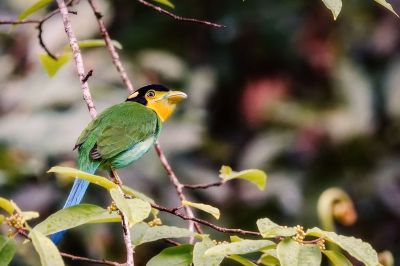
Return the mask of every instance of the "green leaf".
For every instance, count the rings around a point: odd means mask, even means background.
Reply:
[[[175,6],[171,1],[167,0],[154,0],[154,1],[169,7],[173,9],[175,8]]]
[[[395,11],[390,3],[386,2],[386,0],[373,0],[383,6],[389,10],[393,13],[398,17],[400,16],[395,12]]]
[[[256,264],[245,258],[241,256],[236,255],[232,255],[227,257],[228,258],[237,262],[241,264],[241,265],[248,266],[257,266]]]
[[[44,8],[52,2],[54,0],[39,0],[29,7],[20,13],[20,14],[17,19],[18,20],[22,20],[39,10]]]
[[[102,47],[106,46],[104,39],[87,39],[89,40],[84,40],[78,41],[78,44],[81,49],[89,48]],[[123,48],[121,44],[117,41],[116,40],[112,40],[112,43],[114,47],[118,49],[122,49]],[[71,50],[69,43],[64,46],[64,52],[70,52]]]
[[[37,218],[39,217],[39,213],[38,212],[28,211],[24,211],[26,212],[22,212],[21,214],[24,220],[26,221]]]
[[[104,177],[87,173],[73,168],[67,167],[56,166],[47,171],[49,172],[47,173],[55,173],[66,176],[71,177],[76,177],[87,180],[91,183],[98,185],[105,188],[109,190],[118,186],[113,182]]]
[[[72,53],[68,52],[65,52],[57,58],[57,60],[54,59],[47,54],[39,54],[39,60],[41,64],[46,71],[49,77],[53,77],[58,71],[61,67],[65,65],[72,57]]]
[[[123,192],[128,195],[130,195],[136,198],[138,198],[144,201],[151,203],[155,203],[155,201],[151,198],[144,194],[129,187],[123,185],[122,188]],[[158,212],[160,212],[156,209],[154,208],[153,207],[151,211],[154,217],[157,217]]]
[[[210,256],[205,256],[205,251],[215,246],[215,243],[208,237],[204,237],[202,241],[195,244],[193,252],[193,262],[194,266],[219,266],[222,261],[225,257],[220,255]]]
[[[332,12],[334,19],[335,20],[336,20],[341,10],[342,6],[342,1],[340,0],[322,0],[326,7]]]
[[[185,228],[181,228],[173,226],[168,226],[164,225],[151,227],[145,223],[136,223],[132,228],[132,235],[133,239],[132,240],[133,244],[138,245],[145,243],[167,238],[178,238],[189,237],[194,236],[194,233],[189,230]]]
[[[61,210],[51,215],[46,219],[33,228],[45,235],[49,235],[57,232],[72,228],[85,224],[89,223],[112,222],[116,222],[120,221],[120,216],[114,213],[110,214],[107,210],[95,205],[87,204],[81,204],[73,206]]]
[[[5,220],[5,216],[1,214],[0,215],[0,223],[1,225],[4,221]]]
[[[187,266],[191,264],[192,262],[192,258],[193,246],[188,244],[183,244],[185,245],[181,245],[173,247],[167,248],[162,251],[157,255],[150,260],[146,265],[147,266]]]
[[[238,172],[233,171],[230,166],[222,166],[220,170],[220,177],[222,178],[224,182],[234,179],[243,179],[248,181],[256,185],[260,190],[264,190],[266,184],[267,176],[265,172],[257,169],[251,169],[245,170]]]
[[[356,238],[339,235],[335,234],[337,233],[324,231],[318,228],[314,228],[307,230],[306,235],[310,235],[319,237],[323,237],[327,240],[337,245],[348,252],[352,256],[358,260],[362,262],[368,266],[374,266],[378,265],[378,257],[376,252],[371,246],[371,245]]]
[[[0,235],[0,266],[6,266],[10,263],[16,252],[16,248],[15,244],[13,240],[6,237],[2,235]]]
[[[291,239],[285,239],[278,244],[277,249],[277,255],[279,259],[282,266],[314,266],[312,265],[319,266],[321,263],[322,257],[321,252],[318,246],[314,244],[308,244],[302,245],[295,241]]]
[[[263,238],[270,238],[278,236],[289,237],[287,236],[292,236],[296,234],[296,229],[293,227],[289,227],[281,226],[273,222],[269,219],[268,218],[264,218],[262,219],[258,219],[257,222],[257,227]]]
[[[216,218],[217,219],[221,218],[220,217],[220,213],[219,209],[214,207],[210,205],[199,203],[195,203],[184,200],[182,202],[183,207],[184,206],[190,206],[201,210],[210,214]]]
[[[51,240],[45,236],[40,232],[34,229],[32,229],[29,234],[32,240],[32,242],[34,246],[40,257],[41,263],[42,266],[62,266],[65,264],[64,263],[59,252],[57,248]]]
[[[126,199],[116,187],[110,190],[111,196],[116,204],[119,210],[126,215],[128,219],[131,226],[142,221],[148,217],[151,211],[151,205],[147,202],[140,199]]]
[[[270,245],[274,245],[274,242],[267,240],[244,240],[238,242],[223,244],[218,245],[207,250],[205,253],[206,256],[219,255],[224,256],[238,254],[245,254],[255,252]]]
[[[265,253],[259,258],[258,263],[267,266],[279,266],[280,264],[279,260],[276,256],[276,254],[273,254],[269,253]],[[275,253],[276,253],[276,250],[274,248]]]
[[[8,200],[2,197],[0,197],[0,208],[4,209],[8,214],[12,215],[14,211],[14,206],[11,201]]]
[[[329,259],[333,266],[352,266],[353,264],[341,253],[334,250],[322,250],[322,253]]]
[[[78,42],[79,47],[82,48],[87,48],[102,47],[107,45],[103,39],[90,39],[88,40],[83,40]],[[117,41],[116,40],[112,40],[112,43],[114,47],[118,49],[122,49],[123,48],[121,44]]]

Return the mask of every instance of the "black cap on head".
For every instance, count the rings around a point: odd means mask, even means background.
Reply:
[[[146,105],[147,103],[147,101],[145,97],[146,92],[150,90],[159,91],[169,91],[171,90],[162,85],[158,84],[151,84],[140,88],[134,92],[128,97],[126,101],[129,101],[141,103],[141,104]]]

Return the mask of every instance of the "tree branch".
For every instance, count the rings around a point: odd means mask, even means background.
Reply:
[[[158,6],[144,0],[138,0],[138,2],[159,12],[163,14],[171,17],[176,20],[187,22],[189,22],[196,23],[218,28],[225,27],[224,25],[211,22],[194,18],[191,18],[179,16],[172,13]]]
[[[112,61],[121,77],[121,78],[125,85],[129,93],[131,93],[135,90],[127,74],[125,69],[120,60],[120,59],[119,55],[114,46],[107,30],[104,22],[102,18],[102,14],[99,11],[94,2],[94,0],[88,0],[89,3],[96,17],[99,27],[102,36],[105,41],[107,48],[110,53],[112,60]]]
[[[83,96],[88,108],[90,114],[92,118],[95,118],[97,114],[91,95],[89,88],[88,82],[84,80],[86,76],[82,57],[78,43],[70,21],[67,7],[64,0],[57,0],[58,6],[63,19],[64,27],[66,33],[68,37],[74,58],[79,78],[81,85]]]
[[[163,152],[160,145],[157,140],[155,144],[155,148],[160,160],[168,175],[175,188],[179,198],[181,202],[187,199],[183,192],[183,186],[178,179],[168,161]],[[189,228],[192,232],[195,228],[197,232],[201,233],[202,231],[200,227],[194,220],[188,219],[189,221]],[[189,217],[194,218],[194,215],[192,209],[188,206],[184,206],[185,211]]]
[[[187,220],[202,224],[220,232],[247,235],[261,236],[260,232],[244,230],[240,229],[226,228],[215,225],[207,221],[194,217],[192,217],[179,213],[179,209],[176,208],[174,209],[167,208],[154,203],[152,203],[151,206],[156,209],[165,212],[172,214],[181,218],[185,220]]]
[[[98,264],[107,265],[118,266],[122,266],[122,264],[116,262],[105,260],[106,259],[100,260],[92,259],[84,257],[82,257],[66,253],[62,252],[60,252],[61,256],[65,258],[68,258],[73,261],[77,261],[94,263]]]
[[[225,183],[221,181],[216,182],[203,184],[182,184],[183,188],[192,189],[207,189],[207,188],[220,186]]]
[[[96,118],[97,112],[95,106],[92,99],[89,87],[87,80],[87,76],[85,72],[83,61],[79,46],[69,18],[68,10],[64,0],[57,0],[60,12],[62,16],[65,30],[68,37],[74,58],[81,86],[83,97],[86,103],[92,118]],[[134,266],[133,254],[134,250],[132,245],[127,217],[121,212],[120,212],[124,234],[124,239],[127,252],[127,259],[126,266]],[[119,182],[121,185],[118,175],[113,175]],[[123,194],[121,188],[120,190],[121,194]]]
[[[134,258],[133,256],[134,252],[134,248],[132,244],[131,236],[129,228],[129,223],[128,218],[124,215],[122,211],[119,211],[121,217],[123,228],[124,241],[125,241],[127,256],[127,260],[126,265],[129,266],[133,266],[134,264]],[[118,174],[115,170],[111,168],[111,176],[114,180],[114,182],[118,185],[117,187],[121,195],[124,195],[124,192],[122,190],[122,182]]]

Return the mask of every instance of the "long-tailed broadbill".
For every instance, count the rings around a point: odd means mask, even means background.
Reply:
[[[134,92],[122,103],[114,105],[105,110],[92,120],[82,132],[77,141],[74,148],[78,150],[78,156],[77,163],[80,170],[90,173],[94,173],[99,168],[103,168],[108,170],[112,170],[125,167],[142,157],[150,148],[158,138],[162,126],[162,122],[166,121],[173,112],[176,106],[176,104],[187,97],[185,93],[171,90],[162,85],[153,84],[142,87]],[[82,179],[76,178],[72,188],[63,208],[65,208],[79,204],[83,197],[88,186],[89,182]],[[55,243],[59,243],[65,231],[52,234],[51,238]]]

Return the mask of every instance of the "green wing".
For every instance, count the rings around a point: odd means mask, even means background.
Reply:
[[[157,138],[160,130],[160,123],[157,115],[155,112],[141,104],[129,102],[125,102],[113,106],[107,109],[103,112],[93,121],[87,126],[78,139],[76,145],[78,147],[82,146],[84,153],[91,153],[104,160],[110,159],[120,153],[129,149],[136,144],[143,141],[152,136]]]

